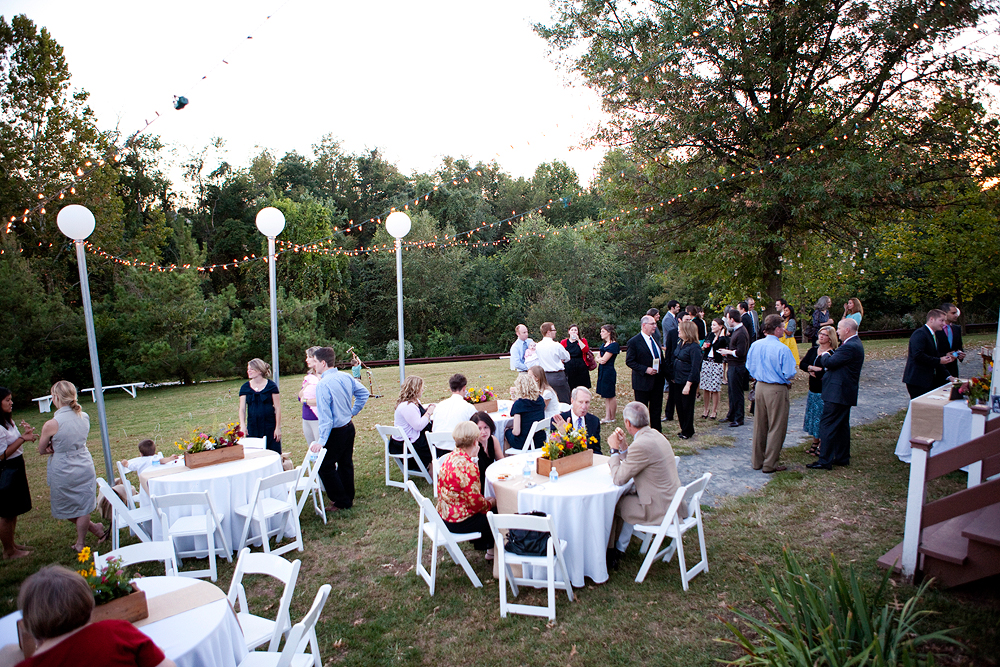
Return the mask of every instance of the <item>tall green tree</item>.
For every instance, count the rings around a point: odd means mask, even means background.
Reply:
[[[959,154],[947,156],[926,147],[962,142],[952,122],[927,123],[942,97],[956,91],[973,98],[981,84],[999,79],[994,54],[954,45],[961,34],[975,28],[996,31],[987,21],[998,13],[996,0],[929,2],[922,0],[840,0],[833,2],[774,0],[555,0],[556,20],[536,29],[602,96],[611,118],[597,138],[623,149],[636,166],[604,187],[615,208],[634,221],[635,233],[673,253],[687,270],[723,278],[749,291],[761,289],[772,299],[783,294],[783,257],[803,243],[847,245],[874,222],[874,212],[940,205],[933,192],[919,186],[926,182],[988,175],[997,165],[990,155]]]

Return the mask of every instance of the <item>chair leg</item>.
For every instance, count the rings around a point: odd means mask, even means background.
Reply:
[[[642,583],[648,572],[652,564],[656,559],[665,534],[660,533],[656,533],[652,540],[652,544],[650,546],[650,538],[654,535],[646,533],[642,544],[647,547],[646,556],[635,579],[636,583]]]
[[[688,591],[688,573],[686,568],[686,564],[683,547],[683,534],[679,533],[674,542],[677,546],[677,552],[679,565],[682,581],[682,586],[684,591]]]
[[[501,618],[506,618],[507,614],[507,596],[506,592],[508,569],[506,562],[503,556],[503,546],[498,544],[496,548],[496,557],[499,562],[498,566],[499,576],[499,589],[500,611]]]
[[[215,540],[215,531],[213,530],[207,531],[207,539],[208,555],[211,581],[213,582],[217,581],[217,574]]]
[[[553,545],[550,537],[547,552],[547,587],[548,609],[548,617],[550,621],[555,621],[555,573],[556,567]]]
[[[431,554],[432,558],[431,563],[431,570],[430,575],[431,579],[430,584],[430,593],[433,597],[436,581],[436,573],[438,557],[438,550],[439,544],[436,537],[432,545]]]

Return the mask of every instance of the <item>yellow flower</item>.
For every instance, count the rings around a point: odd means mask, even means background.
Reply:
[[[92,566],[89,572],[89,576],[94,577],[92,576],[96,576],[96,569]]]
[[[90,557],[91,551],[90,547],[85,547],[78,553],[77,560],[82,563],[87,561]]]
[[[77,573],[83,577],[87,577],[88,573],[86,570],[77,570]]]

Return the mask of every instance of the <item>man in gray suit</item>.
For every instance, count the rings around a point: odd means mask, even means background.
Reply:
[[[633,438],[631,446],[626,444],[624,434],[619,427],[607,440],[612,453],[609,463],[613,482],[619,486],[627,484],[629,480],[634,480],[634,489],[620,498],[617,504],[608,549],[608,566],[615,570],[631,539],[634,524],[656,524],[662,521],[676,492],[681,486],[672,449],[667,439],[659,432],[649,428],[650,412],[641,402],[630,402],[623,411],[624,427]]]

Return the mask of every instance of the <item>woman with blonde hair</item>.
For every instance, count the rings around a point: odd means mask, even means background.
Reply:
[[[492,560],[494,541],[486,513],[496,510],[496,501],[494,497],[487,498],[482,495],[479,469],[477,461],[480,447],[480,427],[471,421],[462,421],[454,428],[452,434],[456,448],[444,458],[438,473],[438,499],[436,508],[449,530],[455,533],[479,532],[482,536],[472,541],[475,550],[486,550],[486,560]],[[527,376],[520,374],[521,379]]]
[[[320,348],[314,345],[306,350],[305,362],[308,370],[303,379],[302,386],[297,396],[302,405],[302,426],[306,444],[309,445],[318,440],[318,415],[315,408],[316,404],[316,390],[320,377],[314,368],[315,360],[314,352]]]
[[[265,438],[267,449],[281,454],[281,417],[280,398],[278,386],[270,379],[271,373],[270,365],[258,358],[254,358],[247,364],[247,373],[249,380],[241,386],[239,393],[239,416],[240,430],[249,437]]]
[[[57,409],[52,419],[43,424],[38,445],[40,455],[51,455],[47,467],[47,481],[50,488],[51,513],[54,518],[68,520],[76,525],[77,539],[71,548],[78,552],[84,548],[87,531],[98,537],[98,543],[104,542],[108,534],[103,525],[93,523],[89,517],[96,508],[96,475],[93,459],[86,445],[90,426],[89,416],[83,412],[77,400],[77,388],[69,381],[59,381],[51,387],[52,402]]]
[[[545,420],[545,406],[536,381],[532,375],[526,374],[519,374],[511,391],[511,395],[514,400],[511,410],[512,422],[505,431],[505,441],[509,447],[520,450],[524,448],[528,432],[534,422]],[[535,435],[535,448],[540,447],[544,444],[545,432],[540,429]]]
[[[413,375],[406,378],[401,387],[394,414],[394,426],[400,428],[413,445],[416,453],[427,468],[431,465],[432,457],[425,433],[430,430],[430,419],[436,409],[436,404],[430,404],[425,408],[420,401],[424,386],[424,382],[421,377]],[[389,443],[390,454],[403,454],[403,442],[392,438]]]
[[[817,457],[820,450],[819,425],[824,407],[822,396],[822,377],[825,371],[810,371],[809,367],[818,367],[817,359],[826,354],[831,353],[840,345],[835,327],[827,325],[820,328],[817,337],[817,346],[812,346],[800,362],[800,368],[809,373],[809,384],[803,430],[813,437],[812,446],[806,452]]]
[[[545,371],[539,366],[533,366],[528,368],[528,373],[535,379],[545,406],[545,410],[544,414],[545,418],[550,418],[555,415],[560,413],[559,402],[555,391],[548,383],[545,375]]]

